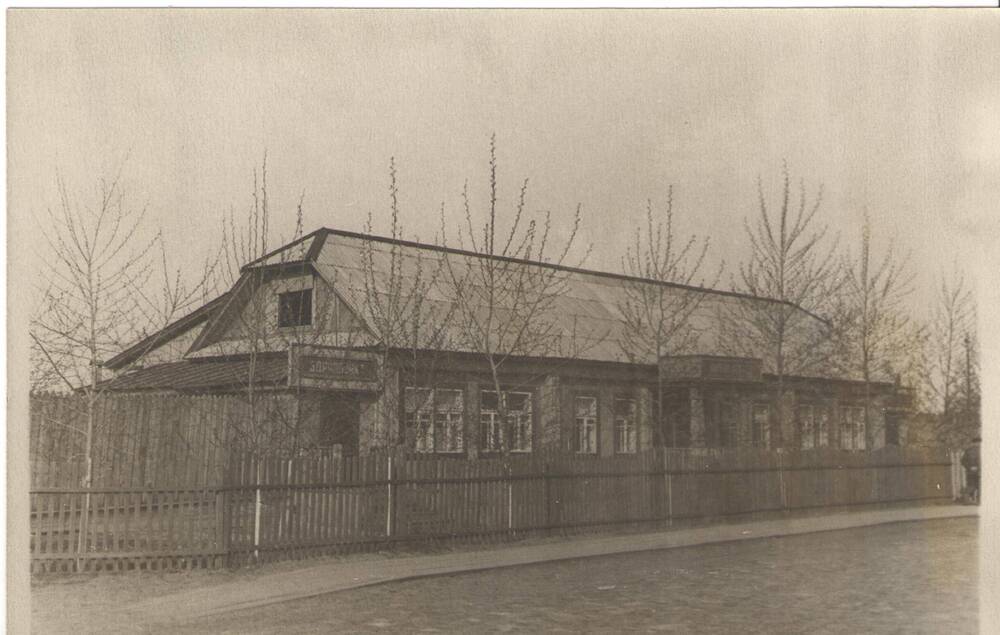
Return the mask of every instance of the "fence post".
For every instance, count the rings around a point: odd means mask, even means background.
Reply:
[[[255,493],[254,516],[254,556],[255,562],[259,562],[260,529],[262,505],[260,483],[260,458],[254,458],[255,468]]]
[[[954,501],[958,501],[962,499],[963,492],[967,484],[965,471],[961,464],[962,450],[951,450],[949,453],[951,461],[952,483],[952,493]]]
[[[288,539],[292,538],[291,530],[294,516],[298,513],[298,507],[296,498],[298,494],[296,488],[285,487],[281,499],[284,512],[279,518],[276,538],[280,542],[283,535]],[[293,482],[293,458],[286,459],[287,465],[284,482],[289,487]]]
[[[390,453],[387,460],[387,503],[386,526],[386,538],[391,537],[392,533],[394,510],[393,485],[393,455]]]
[[[662,462],[664,474],[667,493],[667,516],[668,526],[672,526],[673,509],[672,500],[672,475],[668,467],[668,462],[667,458],[668,454],[666,449],[664,449]]]
[[[782,509],[786,511],[788,506],[787,501],[787,493],[784,475],[783,462],[783,453],[780,448],[777,451],[778,470],[779,482],[779,489]]]
[[[960,499],[961,487],[961,474],[959,468],[958,453],[952,449],[949,453],[951,465],[951,480],[952,498],[956,501]]]
[[[507,523],[509,532],[513,530],[512,513],[512,473],[510,464],[505,459],[505,467],[507,486]]]
[[[229,538],[228,523],[229,511],[227,503],[227,495],[225,482],[220,488],[216,490],[215,500],[216,510],[216,527],[217,531],[216,542],[219,555],[225,565],[229,555]]]
[[[545,505],[545,509],[546,517],[545,521],[546,527],[546,533],[553,533],[552,521],[550,487],[549,470],[549,462],[545,461],[543,464],[543,470],[542,474],[543,478],[543,493]]]

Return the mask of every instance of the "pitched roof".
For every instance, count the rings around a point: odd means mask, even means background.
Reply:
[[[627,362],[624,326],[620,307],[629,299],[630,290],[645,287],[667,289],[671,294],[704,294],[690,322],[697,334],[697,341],[688,353],[721,354],[717,321],[720,307],[728,303],[749,301],[791,307],[809,317],[806,321],[818,327],[824,323],[822,319],[787,302],[755,297],[740,293],[651,280],[630,276],[512,258],[492,257],[518,267],[541,267],[563,273],[560,294],[555,299],[547,317],[558,336],[542,356],[569,357],[605,361]],[[478,262],[491,256],[469,251],[330,229],[324,229],[325,235],[312,264],[320,275],[357,309],[360,317],[365,320],[364,306],[369,292],[386,299],[394,251],[401,289],[414,289],[413,280],[420,275],[425,281],[437,267],[444,267],[461,277],[464,271],[475,271]],[[439,316],[447,316],[454,300],[448,295],[455,292],[446,284],[425,287],[422,302],[425,309]],[[449,350],[468,351],[453,317],[445,326]],[[366,283],[366,260],[370,256],[375,279]],[[499,311],[510,313],[514,308],[500,305]],[[518,319],[515,314],[500,319]],[[466,290],[478,291],[474,286]],[[440,277],[450,279],[447,273]]]
[[[628,361],[625,351],[625,330],[620,309],[632,289],[645,287],[665,289],[678,294],[696,293],[704,296],[690,321],[697,334],[697,342],[683,353],[718,355],[727,353],[721,346],[717,319],[720,308],[727,304],[748,301],[790,307],[808,317],[806,322],[820,327],[824,322],[821,318],[785,301],[756,297],[741,293],[651,280],[625,275],[512,258],[494,257],[471,251],[326,228],[322,228],[267,254],[243,267],[244,275],[228,293],[178,322],[211,318],[189,351],[191,355],[212,356],[219,354],[209,344],[211,333],[221,329],[246,295],[236,290],[246,288],[250,270],[294,265],[311,267],[347,304],[372,333],[377,332],[365,310],[370,289],[376,299],[386,300],[394,251],[404,292],[418,275],[428,276],[435,268],[448,267],[454,271],[473,271],[483,259],[490,258],[519,267],[543,268],[563,273],[563,293],[555,298],[548,318],[555,335],[551,344],[544,353],[520,352],[529,356],[564,357],[616,362]],[[449,295],[448,285],[436,285],[423,289],[423,308],[440,316],[448,316],[455,299]],[[470,351],[463,341],[460,326],[453,317],[443,324],[448,350]],[[374,284],[366,283],[366,261],[370,254],[374,268]],[[499,311],[516,320],[512,307],[499,306]]]

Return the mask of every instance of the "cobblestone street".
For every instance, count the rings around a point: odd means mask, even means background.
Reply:
[[[976,564],[976,520],[966,518],[907,523],[770,539],[568,561],[393,583],[219,616],[185,626],[185,632],[271,633],[300,632],[611,632],[620,631],[725,633],[734,632],[785,633],[813,632],[824,633],[973,633],[977,631]]]

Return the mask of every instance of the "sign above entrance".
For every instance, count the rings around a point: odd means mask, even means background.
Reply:
[[[373,353],[348,349],[310,345],[293,345],[289,350],[289,387],[314,388],[324,390],[378,391],[378,359]]]
[[[708,381],[731,382],[762,382],[762,361],[758,359],[699,355],[693,356],[677,356],[660,358],[659,371],[664,380],[671,382]]]

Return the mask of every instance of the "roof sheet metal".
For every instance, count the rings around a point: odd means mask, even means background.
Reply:
[[[251,362],[248,358],[239,360],[188,360],[157,365],[118,376],[108,381],[103,385],[104,389],[114,391],[158,390],[198,390],[248,384],[251,374]],[[282,384],[287,381],[288,361],[287,355],[262,357],[254,360],[253,376],[256,383],[267,384]]]
[[[552,342],[541,355],[556,355],[570,351],[573,357],[603,361],[626,361],[621,308],[632,289],[647,285],[651,288],[665,288],[668,293],[706,293],[692,320],[697,342],[690,349],[676,353],[721,355],[725,353],[718,341],[717,315],[721,305],[748,300],[716,291],[664,286],[657,283],[575,270],[553,270],[563,287],[546,316],[554,329]],[[472,254],[450,252],[430,247],[387,242],[377,239],[331,231],[317,257],[316,268],[365,318],[365,300],[371,281],[366,285],[366,262],[372,262],[375,292],[384,296],[389,283],[394,251],[403,293],[413,289],[419,275],[428,307],[435,306],[439,315],[447,315],[453,294],[449,294],[453,276],[463,281],[467,275],[473,284],[465,288],[468,296],[483,292],[483,285],[474,283],[480,275],[479,263],[485,257]],[[462,315],[453,315],[446,330],[452,350],[471,350],[463,341]],[[515,262],[503,262],[500,266],[510,273],[518,268],[540,266]],[[513,306],[500,306],[500,313],[516,321]],[[771,299],[749,300],[775,304]]]
[[[378,304],[389,298],[390,280],[397,279],[403,294],[420,288],[423,309],[436,320],[445,320],[444,349],[470,352],[463,315],[454,309],[453,277],[474,282],[483,278],[482,255],[331,230],[319,230],[299,241],[277,250],[248,266],[270,265],[310,258],[317,273],[352,309],[368,329],[374,333],[367,307],[372,296]],[[543,349],[511,352],[535,356],[569,357],[601,361],[627,361],[621,310],[631,289],[662,289],[669,293],[703,293],[702,302],[690,321],[696,335],[690,348],[674,353],[721,355],[729,353],[720,344],[719,312],[724,306],[749,299],[724,292],[668,285],[610,274],[580,270],[546,268],[558,276],[562,289],[544,318],[552,335]],[[169,363],[113,379],[115,389],[181,388],[193,389],[247,375],[240,363],[201,359],[246,354],[237,342],[211,343],[202,335],[187,356],[195,362]],[[335,346],[366,346],[374,343],[372,337],[356,331],[349,333],[312,333],[311,342]],[[215,317],[210,323],[224,322],[247,295],[234,290],[226,294],[228,301],[213,306]],[[500,261],[501,270],[514,273],[529,267],[528,273],[542,272],[544,265],[520,262]],[[284,338],[276,336],[258,344],[258,349],[275,353],[288,349]],[[520,319],[513,307],[502,302],[498,312],[507,317],[495,327],[499,330]],[[280,365],[266,367],[270,377],[280,379],[285,371],[283,358]],[[482,282],[466,287],[467,296],[483,295]],[[365,279],[368,260],[374,265],[374,281]],[[748,298],[753,301],[779,306],[773,300]],[[396,254],[396,276],[389,274]],[[818,327],[822,321],[806,314]],[[768,358],[758,351],[754,356]]]

